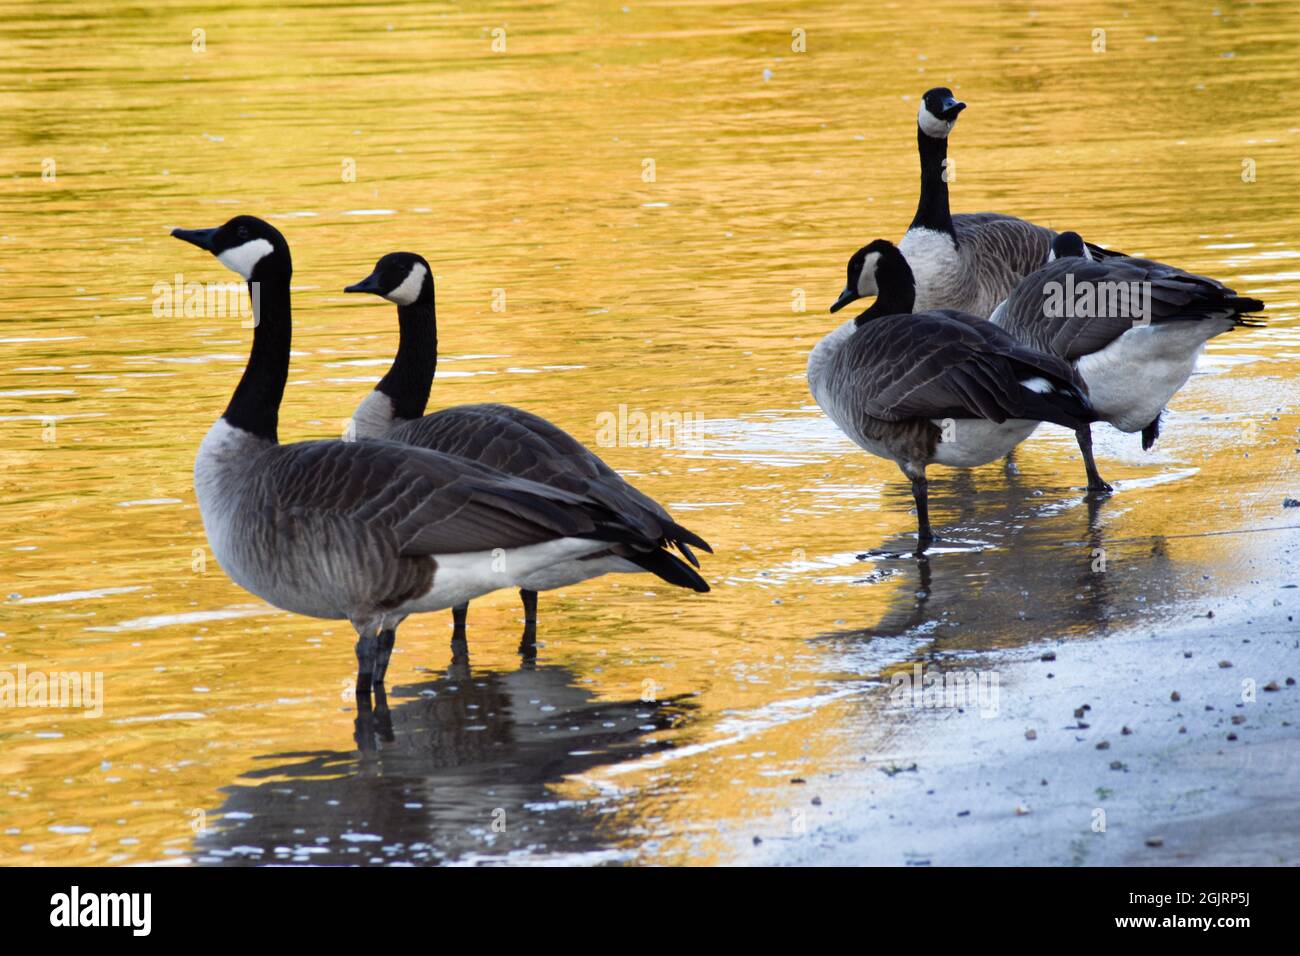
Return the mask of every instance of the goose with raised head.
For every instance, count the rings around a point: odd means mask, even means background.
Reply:
[[[856,252],[848,262],[848,285],[830,311],[835,312],[859,298],[875,294],[873,306],[824,337],[810,353],[807,373],[811,392],[820,407],[852,440],[869,453],[895,462],[911,482],[922,546],[934,538],[929,519],[926,468],[932,464],[972,468],[1001,458],[1045,421],[1076,429],[1094,417],[1080,379],[1066,361],[1021,344],[987,320],[953,310],[931,310],[913,313],[916,286],[907,260],[893,244],[879,238]]]
[[[519,580],[525,615],[525,646],[532,637],[536,622],[537,592],[569,586],[607,573],[651,572],[669,583],[704,593],[710,588],[695,569],[699,566],[691,547],[712,553],[705,540],[674,521],[666,509],[630,484],[568,432],[531,412],[498,403],[455,406],[425,414],[438,357],[434,277],[426,260],[414,253],[394,252],[380,258],[369,276],[343,291],[375,294],[398,306],[399,345],[392,367],[354,412],[352,426],[358,438],[376,437],[463,456],[509,474],[592,498],[660,547],[650,550],[620,547],[555,564]],[[467,607],[463,604],[453,609],[456,629],[463,632]],[[674,546],[688,561],[670,552]]]
[[[1077,232],[1064,232],[1054,237],[1046,264],[1022,280],[989,319],[1023,343],[1071,362],[1086,384],[1097,416],[1123,432],[1141,432],[1143,450],[1150,449],[1159,435],[1163,410],[1178,390],[1187,382],[1208,339],[1235,329],[1261,325],[1247,316],[1265,309],[1262,300],[1241,296],[1216,280],[1156,261],[1116,255],[1097,262]],[[1079,433],[1091,490],[1108,493],[1112,488],[1098,475],[1085,425]]]
[[[292,327],[290,302],[291,258],[285,238],[267,222],[241,215],[217,228],[173,231],[174,236],[209,252],[249,283],[254,309],[253,341],[247,366],[226,409],[203,439],[195,463],[195,491],[207,538],[218,562],[235,583],[279,608],[311,617],[348,620],[357,632],[358,694],[383,681],[398,624],[409,614],[453,607],[492,590],[517,584],[556,564],[617,547],[654,551],[658,545],[593,498],[528,481],[463,458],[384,441],[311,441],[282,445],[278,438],[278,414],[289,370]]]
[[[899,245],[915,277],[917,311],[948,308],[986,318],[1024,276],[1038,268],[1047,257],[1055,231],[1012,216],[988,212],[951,215],[949,201],[948,137],[967,104],[956,99],[950,89],[938,86],[923,94],[918,112],[917,137],[921,176],[917,213]],[[1098,258],[1112,254],[1098,246],[1090,247]]]

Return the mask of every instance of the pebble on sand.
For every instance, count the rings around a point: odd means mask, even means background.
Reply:
[[[1147,847],[1155,848],[1162,847],[1164,843],[1164,840],[1162,836],[1151,836],[1146,838],[1144,842]]]

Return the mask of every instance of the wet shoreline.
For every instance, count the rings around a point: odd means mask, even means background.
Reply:
[[[1274,541],[1275,559],[1250,590],[1230,595],[1200,594],[1162,624],[1135,624],[1117,633],[1038,642],[1009,651],[976,653],[944,666],[990,671],[999,677],[997,713],[990,715],[978,706],[892,709],[901,726],[886,752],[868,752],[858,766],[807,778],[787,811],[732,835],[732,862],[770,865],[1280,865],[1300,860],[1300,625],[1294,563],[1300,551],[1300,532],[1292,525],[1258,532]],[[791,819],[798,819],[803,832],[793,833]]]

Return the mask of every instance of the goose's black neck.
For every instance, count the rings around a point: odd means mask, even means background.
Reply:
[[[290,298],[290,279],[287,275],[249,283],[255,322],[252,348],[245,371],[223,415],[228,423],[262,438],[278,443],[278,413],[288,374],[292,329]]]
[[[437,335],[435,303],[427,288],[413,304],[398,307],[400,336],[398,350],[392,366],[376,388],[393,402],[394,414],[397,418],[411,420],[421,418],[425,413],[437,365]]]
[[[945,178],[945,162],[947,155],[947,139],[928,136],[918,125],[917,131],[921,173],[920,196],[917,211],[910,228],[923,228],[946,233],[956,239],[950,211],[948,183]]]

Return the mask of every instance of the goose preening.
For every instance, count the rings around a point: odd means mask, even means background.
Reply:
[[[1244,316],[1265,309],[1262,301],[1240,296],[1218,281],[1151,260],[1116,255],[1096,262],[1079,234],[1065,231],[1054,238],[1046,264],[1020,282],[990,319],[1023,343],[1071,362],[1086,384],[1096,416],[1125,432],[1141,432],[1144,451],[1158,438],[1162,411],[1176,392],[1187,382],[1208,339],[1238,327],[1256,327],[1263,324]],[[1091,490],[1109,492],[1111,487],[1102,480],[1093,461],[1087,424],[1078,433]]]
[[[663,507],[631,485],[569,433],[535,414],[499,403],[455,406],[424,415],[438,359],[434,279],[427,262],[417,254],[397,252],[383,256],[368,277],[343,291],[376,294],[398,306],[399,346],[392,367],[354,412],[353,427],[357,438],[377,437],[468,458],[513,476],[531,480],[594,500],[659,547],[650,550],[617,545],[605,551],[553,563],[518,579],[525,612],[525,645],[535,627],[537,592],[569,586],[607,573],[651,572],[671,584],[706,593],[710,588],[691,565],[700,566],[690,548],[713,551],[703,539],[674,521]],[[463,632],[467,602],[453,608],[455,627]],[[669,552],[674,546],[690,563]]]
[[[986,212],[951,215],[949,204],[947,155],[948,137],[966,104],[955,99],[950,89],[939,86],[924,93],[918,113],[917,139],[921,173],[920,193],[916,215],[899,244],[915,278],[917,311],[948,307],[985,319],[1024,276],[1038,268],[1045,260],[1055,233],[1050,229],[1007,215]],[[1110,251],[1091,246],[1098,259]]]
[[[873,306],[824,337],[809,354],[808,381],[817,404],[853,441],[872,454],[895,462],[912,483],[922,546],[933,539],[928,514],[926,467],[932,464],[972,468],[1003,457],[1045,420],[1077,430],[1095,418],[1078,375],[1065,360],[1019,343],[1010,334],[983,319],[954,310],[932,310],[912,314],[916,289],[911,268],[900,250],[885,240],[876,240],[855,253],[848,264],[848,285],[831,312],[862,296],[876,295]]]
[[[288,245],[278,230],[258,218],[240,216],[215,229],[173,230],[173,235],[210,252],[249,283],[255,310],[253,341],[247,366],[227,408],[202,441],[195,463],[195,490],[205,530],[215,557],[234,582],[277,607],[311,617],[349,620],[357,633],[358,694],[383,681],[397,626],[409,614],[452,607],[498,588],[519,584],[558,564],[616,547],[655,552],[659,544],[596,499],[508,475],[467,459],[386,441],[312,441],[280,445],[277,418],[290,364],[292,264]]]

